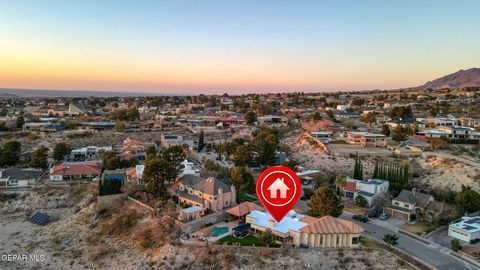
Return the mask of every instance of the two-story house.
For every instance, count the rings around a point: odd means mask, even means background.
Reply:
[[[398,196],[392,199],[391,203],[384,207],[384,211],[390,214],[391,216],[409,221],[415,218],[430,218],[437,215],[441,212],[441,204],[435,201],[433,196],[421,192],[414,188],[415,189],[409,190],[402,190]]]
[[[386,147],[387,145],[387,140],[385,135],[380,134],[376,134],[365,132],[348,132],[347,137],[347,142],[351,144],[355,144],[364,146],[365,147]]]
[[[370,207],[380,200],[385,197],[388,192],[389,186],[389,182],[385,180],[377,179],[358,180],[356,179],[348,178],[345,185],[342,189],[344,196],[345,196],[354,200],[354,202],[358,195],[365,198],[369,207]]]
[[[169,189],[170,193],[178,198],[178,202],[193,206],[200,206],[206,210],[209,209],[213,211],[218,211],[236,205],[236,190],[234,186],[230,186],[226,183],[213,177],[205,178],[190,174],[186,174],[173,183]]]

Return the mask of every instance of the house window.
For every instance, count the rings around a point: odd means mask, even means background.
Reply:
[[[400,204],[400,203],[396,201],[395,200],[394,205],[399,206]]]
[[[411,206],[408,204],[404,204],[405,209],[406,208],[409,208]]]
[[[225,201],[225,206],[228,206],[229,205],[229,201],[227,201],[229,200]]]
[[[339,245],[340,239],[340,238],[338,235],[336,238],[336,244]]]
[[[352,244],[358,244],[359,242],[359,237],[352,237]]]

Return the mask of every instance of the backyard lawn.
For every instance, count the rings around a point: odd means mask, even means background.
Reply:
[[[254,243],[255,245],[256,246],[262,246],[261,240],[254,236],[248,236],[244,238],[238,238],[234,236],[230,235],[229,235],[218,240],[218,243],[222,244],[226,243],[229,245],[230,245],[234,243],[240,243],[240,245],[245,246],[252,246]]]
[[[243,246],[253,246],[251,245],[260,246],[264,246],[262,242],[256,237],[251,235],[244,238],[238,238],[234,236],[230,235],[220,239],[217,241],[220,245],[225,243],[229,245],[238,243]],[[280,245],[275,243],[275,244],[269,246],[272,247],[280,247]]]
[[[436,228],[432,225],[431,225],[424,223],[419,222],[415,224],[411,224],[405,223],[401,228],[401,229],[414,234],[420,235],[423,233],[428,233],[434,230]]]
[[[237,197],[239,200],[239,201],[243,201],[256,202],[258,201],[258,198],[256,196],[244,193],[239,193],[238,192]]]

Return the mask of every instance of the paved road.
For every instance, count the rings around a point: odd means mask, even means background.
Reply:
[[[450,249],[443,247],[435,246],[431,244],[426,244],[412,238],[399,233],[397,233],[387,228],[376,225],[372,223],[359,223],[355,221],[365,229],[364,234],[373,238],[379,241],[383,241],[382,239],[385,234],[394,233],[399,237],[398,244],[396,247],[415,257],[416,257],[436,267],[441,270],[464,270],[475,269],[474,267],[467,263],[457,259],[451,255],[449,255]],[[351,220],[352,213],[344,213],[339,217],[347,220]]]

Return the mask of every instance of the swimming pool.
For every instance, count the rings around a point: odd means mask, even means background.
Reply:
[[[216,237],[224,234],[228,232],[229,228],[227,227],[215,227],[211,229],[211,236]]]

